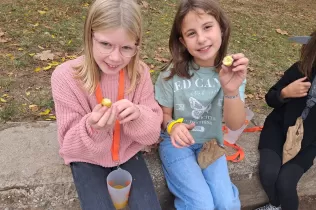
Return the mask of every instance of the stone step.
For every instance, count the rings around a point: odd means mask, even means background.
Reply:
[[[56,134],[56,124],[48,122],[38,122],[34,123],[13,123],[0,125],[0,192],[0,210],[22,209],[39,210],[80,210],[76,192],[69,167],[64,165],[62,160],[58,155],[58,146]],[[259,133],[243,133],[238,143],[245,149],[245,158],[242,162],[236,163],[229,163],[229,169],[233,183],[236,184],[240,192],[240,198],[242,203],[243,209],[250,209],[268,201],[259,183],[257,170],[258,164],[258,155],[257,148]],[[144,155],[152,176],[163,210],[173,210],[173,198],[166,186],[159,159],[157,152],[153,151]],[[311,198],[316,195],[315,179],[316,175],[316,169],[314,165],[303,177],[299,184],[298,191],[305,205],[308,200],[312,203],[316,200]]]

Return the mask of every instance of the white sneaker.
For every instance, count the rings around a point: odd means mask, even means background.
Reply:
[[[276,207],[269,203],[265,205],[254,210],[282,210],[281,207]]]

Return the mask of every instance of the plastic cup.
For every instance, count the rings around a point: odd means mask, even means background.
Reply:
[[[118,169],[111,172],[107,177],[107,182],[108,190],[115,208],[118,209],[123,209],[127,207],[130,190],[132,182],[132,178],[131,174],[127,171],[120,168],[118,168]]]

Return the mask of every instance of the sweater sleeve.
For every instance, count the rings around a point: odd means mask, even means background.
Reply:
[[[68,75],[64,75],[62,67],[58,67],[54,72],[51,80],[52,90],[57,120],[58,138],[60,149],[60,155],[63,157],[79,157],[90,160],[90,156],[97,156],[104,154],[104,150],[110,151],[112,140],[112,132],[110,132],[110,128],[96,131],[93,131],[87,123],[87,119],[92,111],[87,109],[88,105],[83,100],[78,98],[76,94],[77,89],[71,87],[75,84]]]
[[[141,113],[138,119],[126,123],[122,126],[125,133],[131,140],[139,143],[143,145],[151,145],[157,142],[159,138],[161,128],[162,118],[162,110],[158,104],[155,100],[154,95],[154,90],[152,82],[150,75],[149,69],[146,65],[143,71],[141,81],[136,89],[135,98],[139,98],[137,105]]]
[[[265,97],[267,103],[270,107],[274,108],[278,108],[282,106],[290,100],[292,100],[290,98],[282,99],[281,96],[281,90],[294,81],[302,77],[299,72],[297,63],[295,63],[287,70],[285,72],[281,79],[274,85],[271,87]]]

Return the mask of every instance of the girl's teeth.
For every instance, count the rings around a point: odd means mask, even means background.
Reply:
[[[208,46],[206,47],[205,47],[199,50],[205,50],[209,48],[209,46]]]

